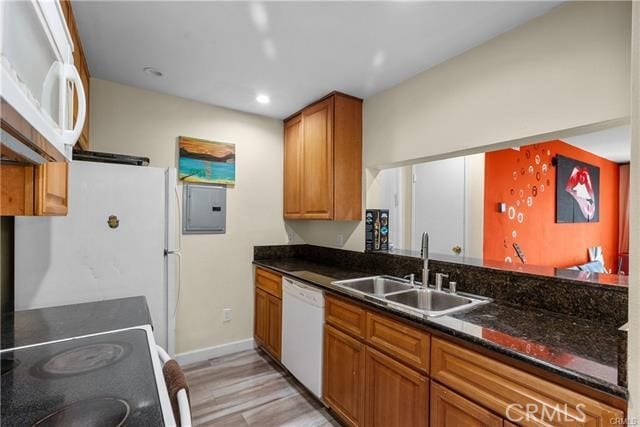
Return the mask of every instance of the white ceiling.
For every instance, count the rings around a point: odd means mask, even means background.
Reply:
[[[621,126],[578,136],[566,138],[562,138],[565,142],[617,163],[625,163],[630,161],[631,153],[631,132],[629,126]]]
[[[550,10],[561,2],[554,1],[476,2],[242,2],[140,1],[74,1],[74,12],[92,76],[238,110],[282,118],[331,91],[337,90],[365,98],[377,93]],[[141,70],[148,66],[158,68],[165,75],[159,78],[147,75]],[[261,106],[255,99],[258,93],[269,94],[271,104]]]

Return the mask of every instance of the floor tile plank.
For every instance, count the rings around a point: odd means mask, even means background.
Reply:
[[[193,425],[212,427],[277,427],[281,426],[300,427],[340,426],[330,412],[285,370],[271,360],[262,350],[256,349],[233,354],[183,367],[190,389]]]

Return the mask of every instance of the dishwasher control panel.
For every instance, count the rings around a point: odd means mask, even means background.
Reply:
[[[324,297],[322,291],[318,289],[301,283],[288,278],[283,278],[283,287],[285,292],[302,300],[309,304],[319,307],[324,307]]]

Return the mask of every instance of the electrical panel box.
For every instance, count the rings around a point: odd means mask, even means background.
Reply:
[[[226,187],[203,184],[185,183],[183,187],[183,234],[224,234],[226,230]]]

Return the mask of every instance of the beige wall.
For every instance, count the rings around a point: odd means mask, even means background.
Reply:
[[[365,191],[368,197],[375,197],[377,169],[387,167],[486,151],[488,147],[495,148],[526,144],[542,139],[574,135],[570,129],[595,130],[594,124],[618,122],[630,115],[629,102],[631,14],[631,2],[570,2],[553,9],[548,13],[397,85],[364,101],[364,162],[367,167]],[[307,243],[337,247],[336,234],[348,232],[351,237],[341,247],[354,250],[364,250],[364,226],[362,222],[338,223],[312,222],[294,227]],[[468,240],[481,241],[480,236],[468,236]],[[476,247],[471,252],[476,253],[482,248]]]
[[[617,118],[629,115],[630,2],[569,2],[544,15],[462,54],[390,89],[366,99],[364,103],[364,120],[365,162],[368,167],[431,157],[519,139]]]
[[[243,113],[96,79],[91,80],[91,149],[95,150],[146,156],[150,157],[152,166],[165,167],[176,167],[177,139],[179,135],[235,143],[237,152],[237,181],[235,187],[228,190],[227,233],[222,235],[182,235],[183,262],[181,276],[181,292],[176,325],[176,352],[183,352],[249,338],[253,335],[253,307],[252,250],[254,245],[285,243],[287,238],[282,213],[282,121]],[[222,308],[232,308],[233,320],[228,323],[222,323]]]

